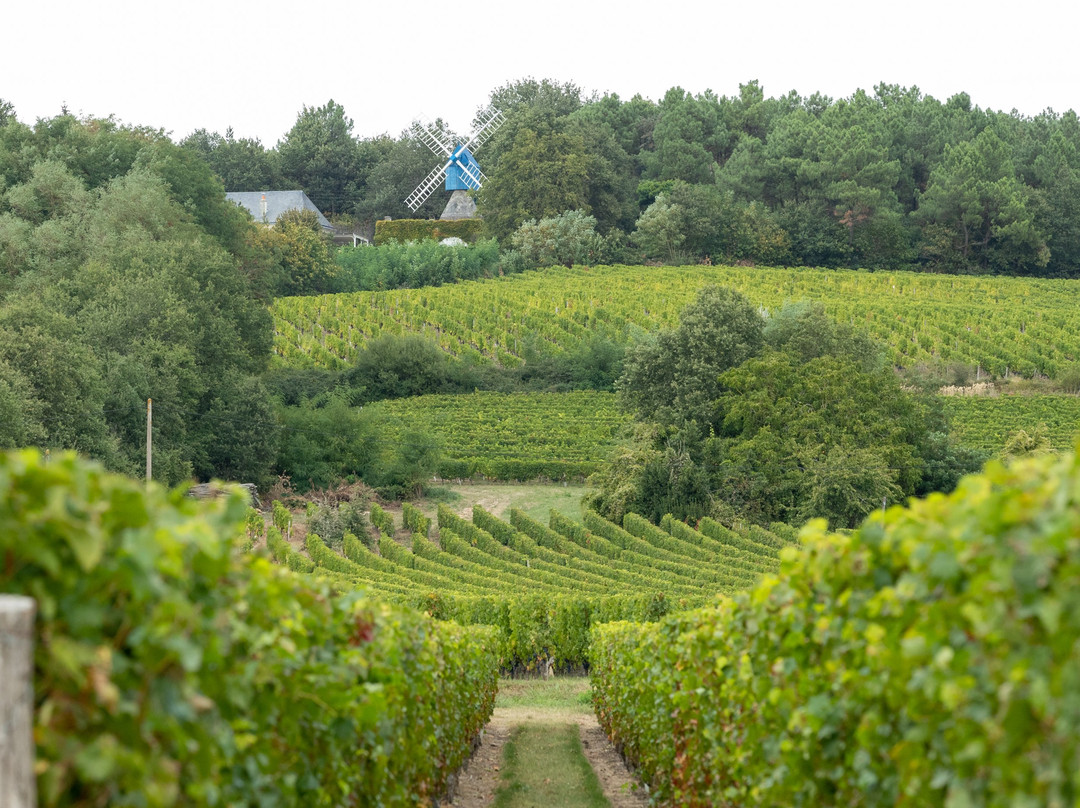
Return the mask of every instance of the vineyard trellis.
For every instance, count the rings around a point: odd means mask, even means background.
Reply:
[[[1069,280],[937,275],[905,272],[727,267],[639,267],[558,268],[444,287],[277,299],[273,305],[276,360],[288,366],[344,367],[351,363],[369,339],[382,334],[419,333],[431,336],[445,351],[467,360],[520,364],[526,343],[554,353],[569,351],[597,333],[625,341],[638,329],[648,331],[675,325],[678,314],[704,284],[720,284],[736,288],[769,312],[794,301],[820,301],[833,318],[862,326],[887,345],[889,359],[898,367],[933,361],[963,362],[992,375],[1055,376],[1063,365],[1080,360],[1080,283]]]

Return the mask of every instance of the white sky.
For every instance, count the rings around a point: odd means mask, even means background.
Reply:
[[[231,124],[237,137],[256,137],[272,147],[291,127],[303,105],[320,106],[331,98],[344,106],[358,136],[400,133],[421,111],[464,133],[493,88],[527,76],[574,82],[586,91],[616,92],[626,100],[637,92],[656,101],[675,84],[695,93],[710,89],[721,95],[737,95],[739,83],[758,78],[768,96],[819,91],[838,99],[881,82],[911,86],[942,100],[966,90],[978,106],[1035,115],[1049,107],[1058,112],[1080,108],[1080,63],[1076,60],[1080,5],[1073,0],[1030,0],[1020,3],[936,1],[817,3],[794,0],[690,0],[599,2],[584,0],[438,2],[265,0],[261,3],[207,0],[166,3],[155,0],[56,0],[50,3],[11,2],[0,16],[0,97],[14,104],[18,118],[25,123],[58,114],[63,103],[76,115],[115,116],[123,122],[166,129],[177,141],[199,127],[223,133]]]

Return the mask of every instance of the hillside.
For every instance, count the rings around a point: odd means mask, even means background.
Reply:
[[[1080,283],[1068,280],[933,275],[904,272],[726,267],[646,267],[557,268],[446,287],[276,299],[273,305],[275,361],[286,366],[340,368],[350,363],[368,340],[386,333],[426,333],[446,351],[464,360],[517,365],[526,351],[559,352],[572,349],[597,332],[625,342],[636,332],[673,326],[680,311],[706,283],[732,286],[769,312],[796,301],[821,301],[832,318],[860,325],[888,346],[889,359],[899,368],[934,362],[962,363],[995,376],[1056,376],[1064,367],[1080,359]]]
[[[620,526],[588,510],[579,522],[552,511],[546,525],[513,508],[505,521],[476,506],[469,521],[440,506],[436,524],[410,509],[400,527],[384,514],[371,513],[377,527],[371,535],[324,538],[309,531],[301,553],[281,537],[290,530],[291,516],[275,502],[274,521],[266,540],[275,560],[297,571],[313,573],[344,593],[358,588],[385,600],[414,607],[438,618],[469,625],[491,625],[499,631],[500,664],[504,670],[535,669],[547,658],[556,669],[577,669],[588,665],[588,630],[591,623],[622,619],[654,620],[666,613],[705,604],[751,586],[763,574],[778,569],[780,549],[797,542],[794,528],[776,524],[773,531],[756,526],[726,526],[705,517],[695,529],[668,516],[659,528],[637,515],[627,514]]]
[[[381,402],[370,407],[386,417],[384,439],[392,444],[407,428],[418,428],[431,434],[441,447],[442,458],[436,474],[445,479],[480,476],[497,480],[519,480],[539,478],[558,480],[585,477],[600,467],[629,417],[617,409],[615,394],[591,391],[567,393],[536,393],[506,394],[485,392],[457,395],[432,395]],[[1010,435],[1021,429],[1030,433],[1045,424],[1046,437],[1057,452],[1072,448],[1080,428],[1080,397],[1073,395],[1010,395],[993,397],[943,396],[943,403],[950,419],[951,435],[963,445],[992,454],[1000,453]]]

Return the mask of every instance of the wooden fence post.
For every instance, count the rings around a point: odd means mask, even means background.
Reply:
[[[0,808],[36,808],[36,784],[34,770],[33,711],[33,652],[34,624],[36,605],[33,599],[15,595],[0,595]]]

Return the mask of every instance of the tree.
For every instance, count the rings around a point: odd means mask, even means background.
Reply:
[[[554,217],[526,221],[510,238],[511,246],[533,267],[542,267],[560,265],[571,267],[575,264],[591,264],[600,251],[600,238],[595,230],[596,219],[578,210],[572,210]]]
[[[46,439],[46,431],[43,423],[44,405],[35,395],[34,390],[29,380],[19,371],[0,358],[0,448],[5,449],[41,445]]]
[[[672,203],[667,193],[661,193],[638,219],[636,229],[631,235],[632,241],[642,248],[647,257],[662,260],[672,264],[680,262],[684,255],[681,246],[685,240],[683,211],[680,206]]]
[[[360,200],[362,184],[357,143],[352,134],[353,121],[345,115],[344,107],[331,100],[321,107],[303,107],[296,122],[277,147],[284,179],[301,187],[319,210],[329,213],[352,210]]]
[[[509,149],[498,161],[477,197],[487,230],[498,239],[506,238],[526,220],[548,218],[572,209],[590,213],[587,198],[588,161],[582,136],[552,130],[542,133],[530,128],[523,128],[518,133]]]
[[[568,118],[568,132],[581,136],[587,158],[586,196],[590,212],[596,218],[598,231],[606,235],[614,228],[630,228],[639,212],[635,201],[637,180],[632,159],[620,144],[611,125],[596,117],[590,117],[584,114],[594,105],[587,105]]]
[[[799,522],[810,516],[823,516],[847,528],[875,507],[880,507],[882,495],[891,499],[914,494],[922,473],[919,451],[926,429],[920,406],[901,387],[891,369],[867,371],[850,357],[824,354],[805,361],[796,353],[769,351],[722,375],[724,390],[714,404],[723,419],[705,450],[709,465],[716,470],[713,481],[715,496],[758,522],[781,521]]]
[[[763,345],[764,320],[756,307],[740,293],[725,287],[707,286],[700,291],[695,301],[682,310],[678,327],[637,343],[626,352],[623,376],[617,385],[621,404],[640,419],[667,425],[693,420],[703,427],[713,422],[714,414],[713,403],[723,390],[719,379],[723,372],[739,365],[758,353]]]
[[[280,252],[282,265],[286,279],[284,293],[294,295],[317,294],[328,292],[338,269],[331,253],[330,246],[314,211],[306,210],[290,210],[280,215],[273,229],[272,243]]]
[[[387,334],[372,340],[358,356],[353,366],[345,374],[345,381],[352,390],[353,400],[358,403],[413,396],[440,391],[453,380],[449,357],[436,343],[417,334],[399,335]]]
[[[227,192],[257,191],[279,189],[283,183],[277,152],[265,148],[258,139],[235,139],[231,126],[222,137],[218,132],[209,133],[204,129],[198,129],[179,143],[182,147],[197,151],[222,181]]]
[[[653,150],[642,152],[643,177],[656,180],[677,179],[692,184],[713,182],[715,169],[720,155],[726,156],[729,148],[729,135],[719,100],[710,91],[695,97],[678,87],[669,89],[659,106],[659,114],[652,134]]]
[[[798,523],[812,517],[825,517],[842,527],[851,527],[883,502],[954,486],[962,473],[976,469],[979,458],[950,446],[943,409],[935,397],[920,397],[905,390],[878,348],[855,329],[828,321],[819,305],[786,306],[765,324],[755,308],[733,291],[710,287],[682,314],[679,326],[630,347],[619,384],[620,401],[637,417],[636,439],[612,457],[612,465],[594,476],[590,504],[608,515],[629,509],[659,517],[666,511],[693,519],[707,511],[716,516],[745,518],[764,524],[775,521]]]
[[[1016,175],[1007,144],[989,127],[972,141],[946,145],[944,162],[933,171],[916,215],[928,228],[929,238],[924,250],[930,264],[966,271],[1025,274],[1046,266],[1050,253],[1043,234],[1031,216],[1031,191]]]
[[[40,440],[45,448],[72,449],[116,465],[116,446],[108,432],[104,410],[106,393],[99,360],[79,339],[75,322],[31,297],[8,303],[0,309],[0,364],[14,372],[7,385],[7,401],[25,407],[22,426],[12,431],[11,439]]]
[[[371,222],[388,215],[394,218],[436,218],[446,203],[445,194],[435,191],[416,212],[406,207],[405,200],[430,172],[438,160],[427,146],[411,136],[404,136],[400,139],[379,138],[360,142],[359,147],[365,163],[369,165],[364,192],[352,211],[360,220]]]

